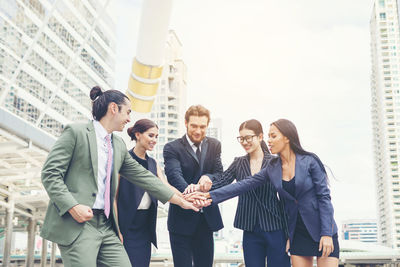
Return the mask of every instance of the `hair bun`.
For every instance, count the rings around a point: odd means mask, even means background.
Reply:
[[[92,101],[95,101],[97,97],[101,96],[103,93],[102,89],[98,86],[94,86],[91,90],[90,93],[90,97]]]

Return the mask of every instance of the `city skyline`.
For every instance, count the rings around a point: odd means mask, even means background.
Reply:
[[[170,28],[176,32],[183,44],[182,53],[188,69],[187,105],[202,104],[211,110],[211,116],[223,118],[222,159],[225,166],[229,166],[235,156],[243,155],[244,151],[235,140],[240,123],[252,117],[261,121],[267,135],[269,123],[283,117],[290,119],[296,124],[304,148],[318,154],[334,175],[330,179],[336,221],[355,218],[376,218],[376,202],[372,154],[372,140],[370,112],[370,51],[369,22],[373,1],[338,1],[332,2],[310,1],[283,1],[278,4],[271,1],[206,1],[198,2],[175,0],[173,8]],[[125,91],[131,60],[135,54],[135,41],[140,13],[141,1],[122,2],[115,8],[119,14],[117,22],[117,37],[119,41],[117,52],[116,88]]]

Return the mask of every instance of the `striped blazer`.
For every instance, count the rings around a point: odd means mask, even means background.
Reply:
[[[276,188],[268,181],[266,184],[255,189],[240,195],[239,198],[234,223],[234,227],[247,231],[253,231],[257,222],[263,231],[270,231],[283,230],[287,233],[287,222],[282,202],[278,200]],[[241,157],[236,157],[231,165],[225,172],[216,174],[207,174],[213,182],[212,190],[219,188],[232,183],[236,178],[237,182],[246,178],[251,178],[250,161],[249,154]],[[264,152],[264,158],[262,164],[263,169],[274,156]]]

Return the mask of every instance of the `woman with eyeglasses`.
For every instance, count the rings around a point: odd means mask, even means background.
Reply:
[[[266,183],[271,184],[276,188],[280,196],[285,202],[285,210],[288,217],[288,224],[291,260],[293,267],[313,267],[313,257],[317,256],[317,267],[337,267],[339,260],[339,248],[337,228],[334,218],[334,212],[331,200],[326,170],[318,156],[313,153],[304,150],[300,144],[296,127],[291,121],[283,119],[273,122],[270,126],[268,143],[272,153],[280,156],[273,159],[257,174],[247,178],[205,194],[212,199],[212,203],[216,204],[238,195],[245,194]]]
[[[282,206],[277,196],[277,192],[271,183],[267,182],[264,185],[240,195],[239,198],[234,223],[235,227],[243,230],[243,249],[245,265],[249,267],[254,267],[265,266],[266,260],[268,266],[275,267],[290,267],[290,260],[286,252],[287,236],[287,225]],[[226,171],[218,175],[209,175],[201,177],[200,184],[209,179],[213,180],[211,190],[230,184],[235,180],[239,181],[257,173],[263,168],[267,166],[268,162],[273,158],[270,154],[266,144],[263,138],[263,131],[261,123],[253,119],[242,123],[239,128],[239,135],[237,138],[247,154],[243,156],[235,158],[233,162]],[[187,190],[187,192],[201,189],[199,185]]]

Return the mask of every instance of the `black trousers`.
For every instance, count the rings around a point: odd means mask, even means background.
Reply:
[[[169,234],[172,253],[173,257],[174,267],[188,267],[192,266],[197,267],[212,267],[213,264],[214,250],[213,232],[209,228],[203,214],[201,217],[195,232],[191,235],[182,235],[170,232]]]

